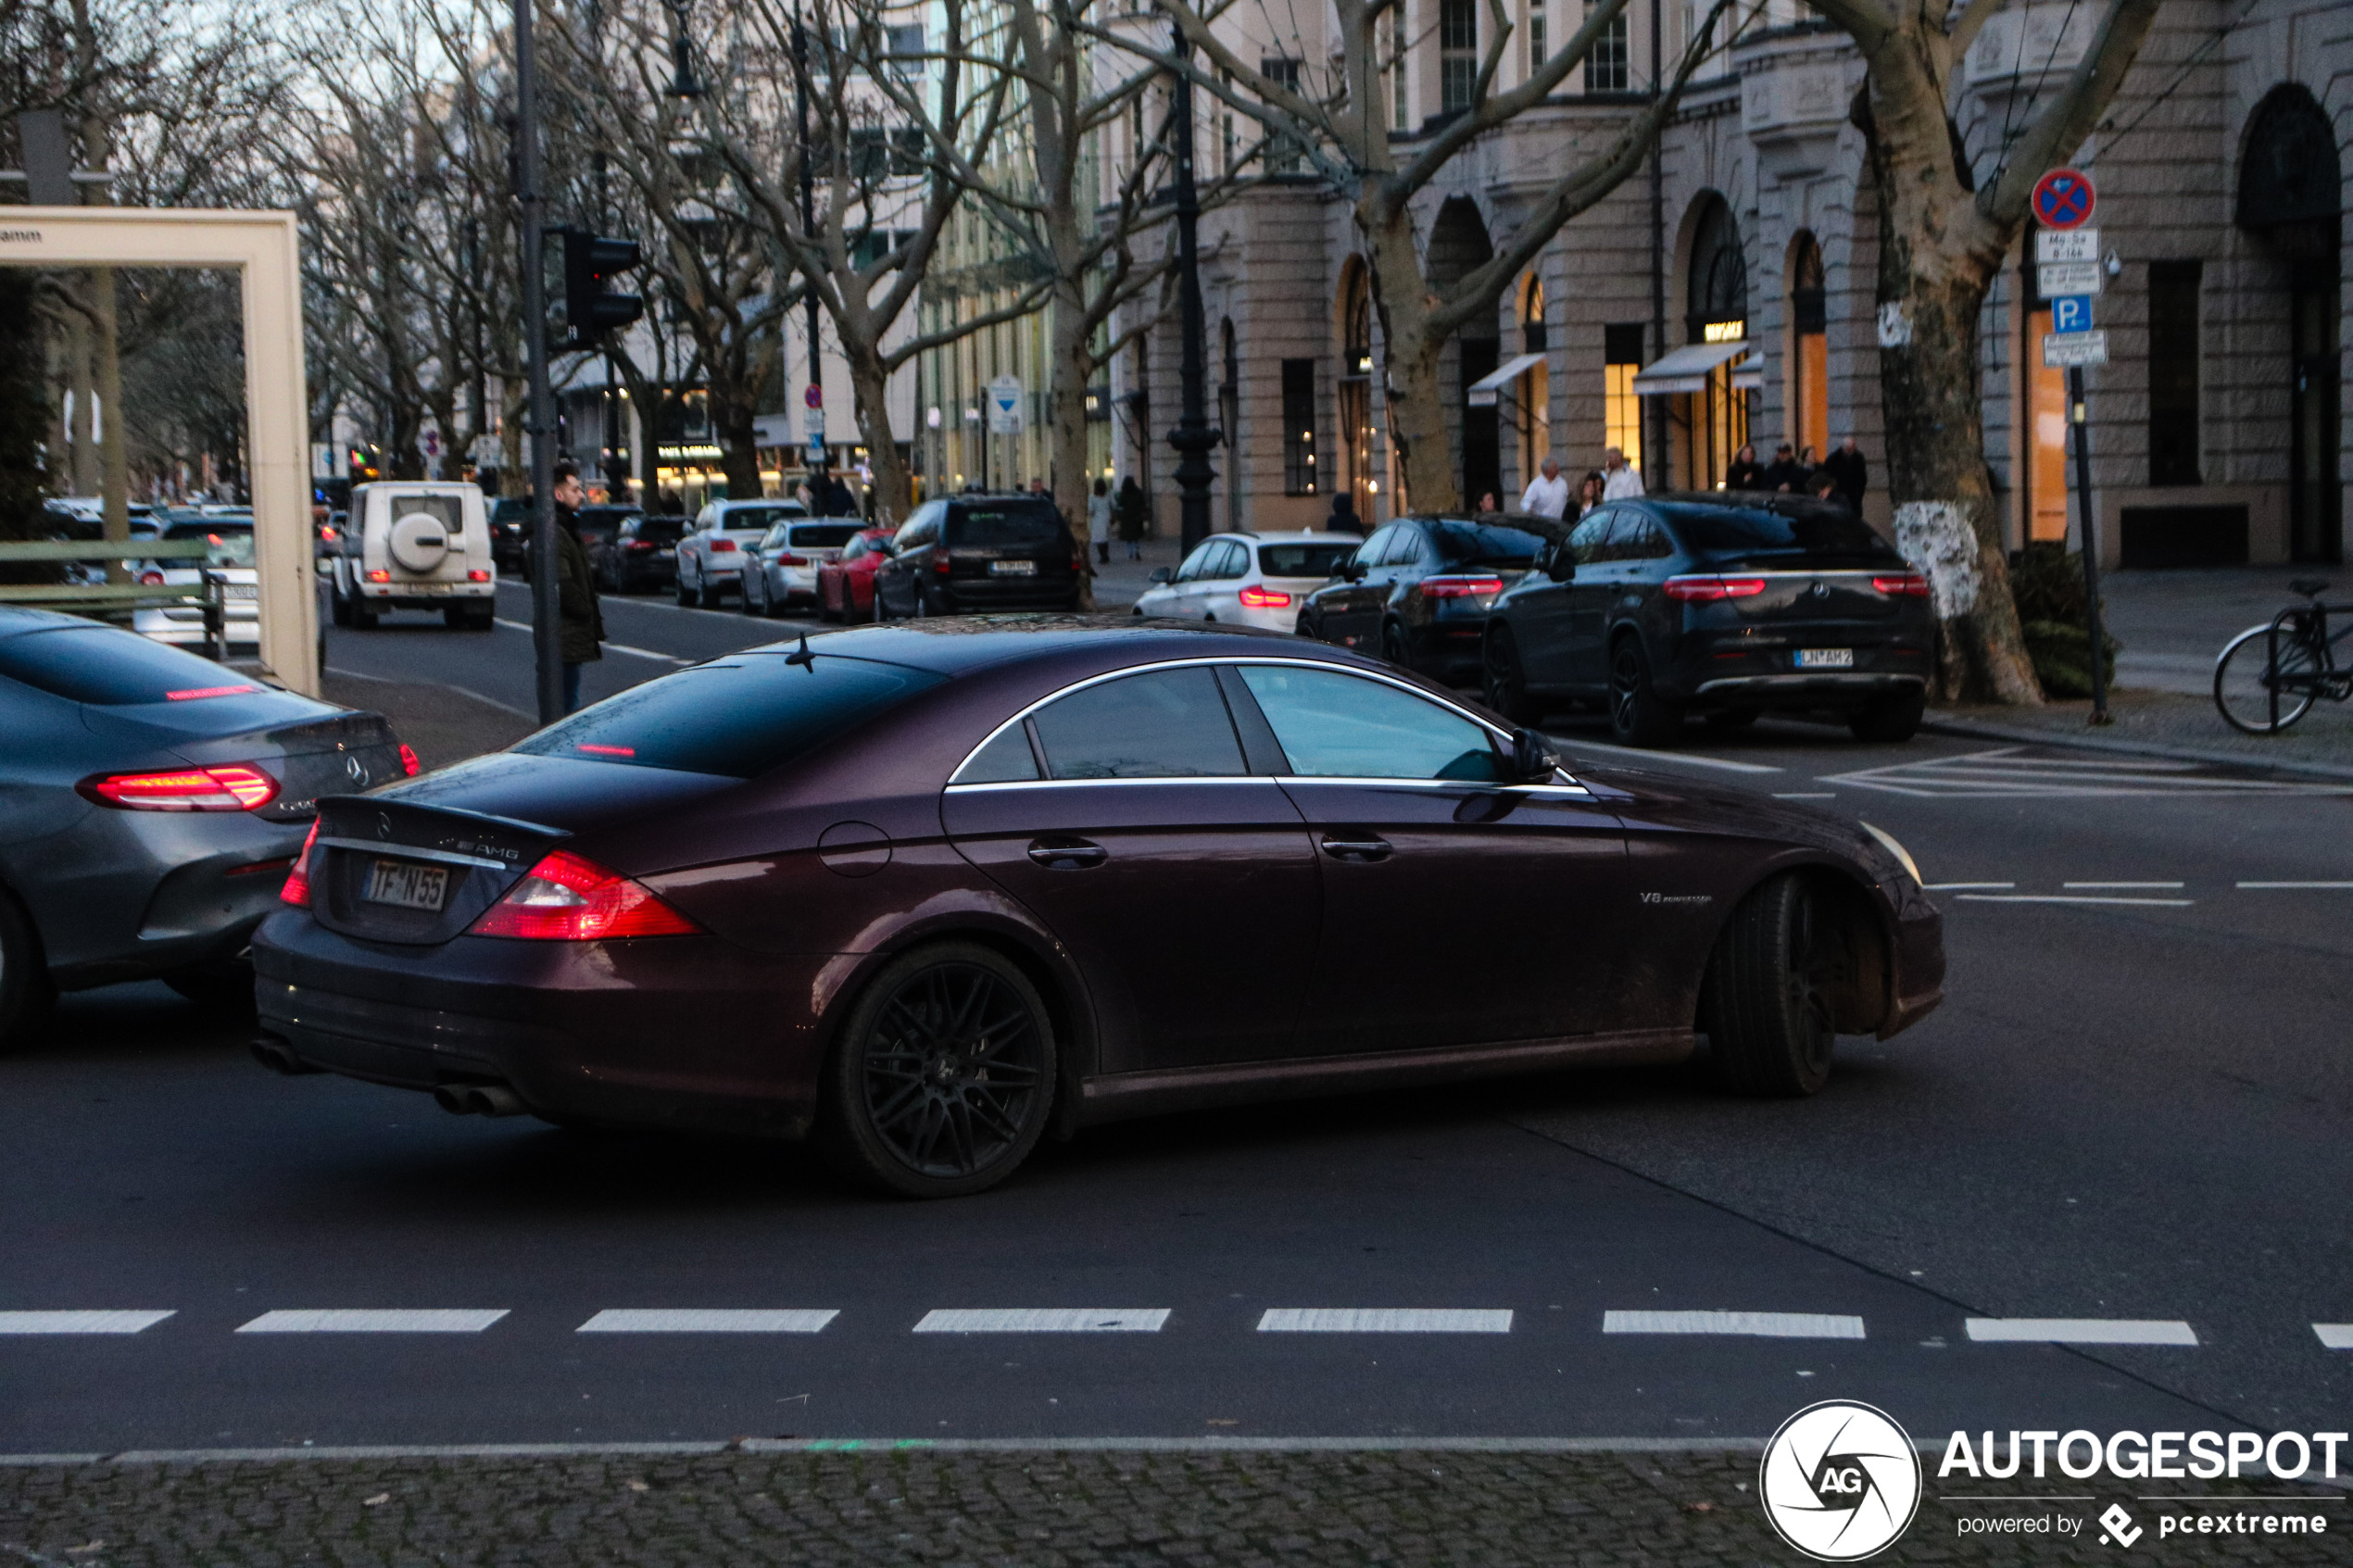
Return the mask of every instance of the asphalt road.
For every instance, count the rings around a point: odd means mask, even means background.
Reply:
[[[845,1191],[793,1150],[447,1118],[423,1098],[328,1077],[273,1079],[243,1056],[242,1036],[155,986],[69,997],[44,1044],[0,1064],[0,1128],[15,1159],[0,1197],[0,1311],[170,1312],[133,1334],[0,1334],[0,1450],[807,1436],[1426,1436],[1760,1437],[1815,1399],[1864,1398],[1926,1435],[1972,1428],[2344,1427],[2353,1361],[2314,1328],[2353,1322],[2353,1246],[2342,1223],[2353,1077],[2342,1048],[2353,934],[2353,859],[2341,789],[2118,757],[1939,739],[1869,747],[1818,726],[1769,722],[1643,762],[1677,777],[1803,798],[1877,822],[1909,846],[1947,914],[1950,1001],[1895,1042],[1847,1041],[1831,1089],[1802,1105],[1724,1100],[1692,1069],[1559,1074],[1470,1088],[1175,1118],[1083,1134],[988,1198],[944,1205],[891,1204]],[[393,627],[332,635],[330,665],[531,705],[526,639]],[[611,637],[657,657],[609,656],[590,692],[792,630],[736,616],[609,602]],[[1979,1319],[2079,1319],[2067,1333],[2177,1340],[2161,1345],[2003,1343]],[[799,1313],[711,1333],[710,1319],[594,1320],[604,1311]],[[352,1320],[263,1317],[321,1311],[460,1313],[351,1333]],[[1588,764],[1630,760],[1564,722],[1567,751]]]

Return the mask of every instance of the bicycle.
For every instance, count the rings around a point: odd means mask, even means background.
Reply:
[[[2353,665],[2339,665],[2335,646],[2353,635],[2353,622],[2333,634],[2328,628],[2331,614],[2353,618],[2353,605],[2322,605],[2318,596],[2330,585],[2322,580],[2301,579],[2289,583],[2290,591],[2305,596],[2307,605],[2284,608],[2268,623],[2249,629],[2232,640],[2218,658],[2214,684],[2215,702],[2223,718],[2236,729],[2253,734],[2281,734],[2302,719],[2319,696],[2341,703],[2353,696]]]

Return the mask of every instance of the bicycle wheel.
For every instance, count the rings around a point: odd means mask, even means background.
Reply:
[[[2283,627],[2278,646],[2278,670],[2275,675],[2268,667],[2270,627],[2259,626],[2241,633],[2228,645],[2217,663],[2213,692],[2218,709],[2228,722],[2244,733],[2264,734],[2284,732],[2300,720],[2312,705],[2315,690],[2323,667],[2311,645]],[[2277,721],[2273,721],[2272,686],[2278,685]]]

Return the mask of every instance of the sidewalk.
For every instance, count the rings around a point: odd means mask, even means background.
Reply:
[[[424,771],[430,771],[477,755],[503,749],[539,727],[535,721],[454,687],[385,680],[330,670],[321,676],[325,700],[384,715],[402,742],[414,749]]]

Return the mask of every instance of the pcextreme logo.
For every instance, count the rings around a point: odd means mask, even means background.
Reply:
[[[1787,1543],[1805,1555],[1821,1562],[1848,1562],[1870,1557],[1895,1541],[1911,1523],[1922,1495],[1922,1470],[1910,1437],[1894,1419],[1871,1405],[1830,1399],[1806,1408],[1786,1421],[1768,1443],[1760,1468],[1759,1492],[1769,1522]]]

